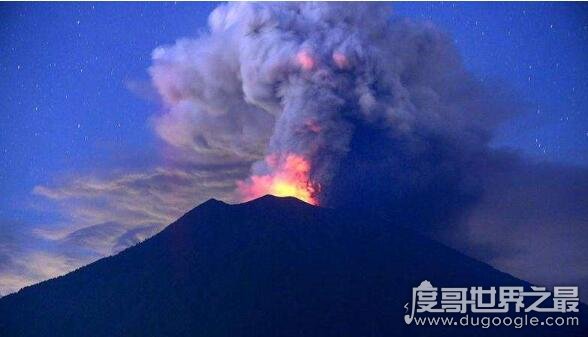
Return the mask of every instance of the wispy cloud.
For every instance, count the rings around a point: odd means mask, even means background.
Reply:
[[[0,268],[0,294],[5,295],[32,284],[64,274],[80,266],[84,263],[84,259],[74,259],[59,255],[43,252],[33,251],[28,254],[18,255],[12,258],[8,268]]]
[[[32,234],[30,225],[22,222],[9,219],[0,219],[0,230],[3,234],[0,238],[0,295],[4,295],[19,289],[27,285],[60,275],[82,264],[85,260],[80,256],[68,256],[56,252],[52,252],[51,245],[43,244],[43,240]]]
[[[121,223],[128,227],[149,224],[165,224],[182,213],[190,209],[195,204],[213,196],[228,198],[234,187],[234,180],[243,175],[242,170],[238,167],[230,167],[214,166],[203,168],[165,168],[161,167],[143,172],[132,172],[108,178],[98,178],[91,176],[86,176],[74,178],[68,184],[57,186],[36,186],[32,193],[44,197],[56,203],[62,210],[67,210],[73,222],[79,222],[79,228],[92,224],[111,222]]]
[[[14,233],[0,240],[0,293],[4,294],[18,290],[24,286],[63,274],[99,258],[114,254],[155,234],[175,219],[198,204],[212,197],[232,201],[235,181],[248,175],[248,165],[185,165],[178,167],[159,167],[101,177],[94,175],[70,177],[65,184],[49,186],[41,185],[35,187],[32,193],[43,200],[42,204],[48,209],[57,210],[64,218],[61,222],[35,226],[5,223],[6,233]]]

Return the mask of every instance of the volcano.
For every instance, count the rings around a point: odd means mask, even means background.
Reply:
[[[405,304],[411,301],[412,289],[427,279],[435,286],[451,287],[523,285],[527,283],[473,259],[389,220],[341,210],[316,207],[290,197],[282,198],[266,196],[246,203],[231,205],[212,199],[190,211],[155,236],[116,255],[103,259],[63,276],[34,285],[0,299],[0,336],[257,336],[511,336],[582,336],[582,317],[579,327],[525,327],[518,329],[511,327],[431,327],[408,325],[404,322]]]

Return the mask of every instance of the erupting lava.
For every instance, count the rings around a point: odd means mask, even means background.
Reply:
[[[308,71],[313,69],[315,65],[315,61],[313,57],[310,52],[306,50],[303,50],[297,53],[296,58],[297,62],[304,70]]]
[[[266,156],[266,162],[272,173],[265,175],[253,175],[248,181],[238,181],[238,189],[245,200],[250,200],[268,194],[284,197],[289,196],[297,198],[313,205],[317,205],[316,193],[319,191],[319,186],[310,180],[310,164],[304,157],[296,154],[288,154],[283,161],[279,161],[275,155]]]
[[[349,68],[349,62],[347,58],[344,53],[338,52],[334,52],[333,55],[333,60],[340,69],[345,69]]]

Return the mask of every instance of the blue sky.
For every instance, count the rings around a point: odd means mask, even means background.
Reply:
[[[0,218],[10,225],[0,225],[0,233],[17,223],[26,228],[55,223],[62,224],[72,217],[65,209],[47,206],[44,198],[50,193],[32,193],[37,186],[55,185],[87,175],[106,175],[127,170],[139,170],[156,165],[166,160],[154,131],[152,119],[162,108],[149,83],[148,69],[151,64],[151,52],[160,45],[173,44],[179,37],[194,36],[206,29],[207,16],[217,4],[200,3],[2,3],[0,7],[0,144]],[[514,148],[534,160],[584,167],[588,165],[588,8],[585,4],[563,3],[398,3],[393,6],[398,15],[432,22],[450,35],[459,50],[467,69],[483,82],[501,86],[514,93],[526,111],[499,128],[493,141],[494,146]]]
[[[396,4],[397,13],[434,22],[451,33],[467,67],[481,79],[500,82],[510,86],[527,106],[528,113],[507,124],[497,136],[496,144],[517,148],[538,159],[586,165],[588,161],[588,95],[588,80],[585,75],[588,70],[588,9],[584,4],[564,3],[487,3],[482,5],[474,3],[445,3],[417,4]]]
[[[19,211],[33,187],[69,173],[104,168],[142,165],[154,153],[155,139],[149,125],[149,117],[158,107],[129,90],[127,84],[133,81],[146,81],[151,52],[157,45],[174,42],[178,37],[192,35],[205,26],[207,16],[213,5],[196,5],[166,3],[154,4],[53,4],[5,4],[0,7],[2,20],[1,67],[4,79],[0,85],[2,113],[0,123],[2,132],[0,141],[3,159],[0,174],[2,178],[0,211],[11,216],[29,216],[28,210]]]

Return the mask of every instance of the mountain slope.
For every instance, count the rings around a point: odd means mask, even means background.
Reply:
[[[495,286],[525,284],[515,278],[389,222],[308,205],[295,199],[266,196],[248,203],[231,206],[212,199],[190,211],[154,237],[115,256],[102,259],[67,275],[32,286],[0,299],[0,336],[309,336],[471,336],[517,335],[540,336],[573,336],[579,329],[560,328],[551,331],[540,328],[521,329],[507,328],[424,327],[406,326],[403,319],[405,303],[411,300],[412,287],[427,279],[437,286]]]

